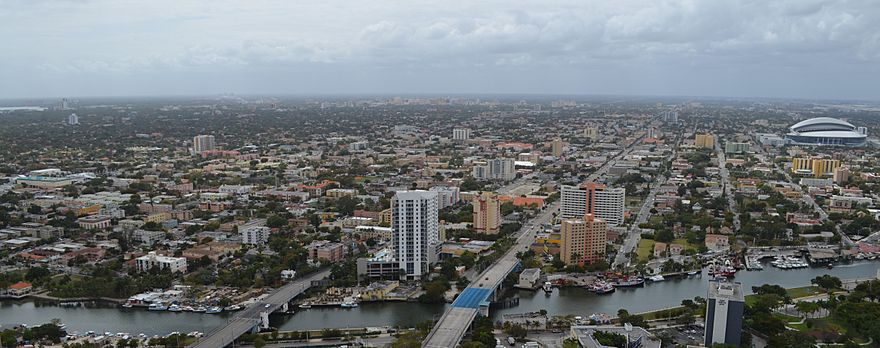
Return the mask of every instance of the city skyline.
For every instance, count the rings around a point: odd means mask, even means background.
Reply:
[[[841,1],[747,2],[700,3],[681,2],[571,3],[560,1],[511,5],[506,3],[454,3],[441,7],[426,3],[364,5],[345,3],[228,2],[218,3],[184,2],[147,4],[90,1],[49,3],[7,2],[2,16],[10,29],[0,33],[0,38],[17,48],[0,54],[0,71],[11,83],[0,85],[2,98],[235,94],[529,94],[699,96],[879,100],[874,83],[880,73],[876,63],[880,56],[876,5]]]

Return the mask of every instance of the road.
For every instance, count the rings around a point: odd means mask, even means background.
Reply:
[[[733,214],[734,233],[736,234],[740,229],[740,215],[738,211],[738,207],[735,201],[732,193],[730,187],[729,171],[726,167],[726,158],[724,153],[721,148],[720,141],[716,141],[715,148],[718,159],[718,165],[720,169],[720,173],[722,178],[723,191],[727,198],[728,204],[728,208]]]
[[[305,291],[310,287],[312,281],[326,278],[330,273],[330,269],[326,269],[293,281],[277,289],[271,294],[263,300],[255,303],[228,319],[227,324],[210,332],[197,342],[188,347],[209,348],[224,347],[230,344],[241,335],[247,332],[260,323],[260,313],[266,311],[271,313],[277,310],[292,299]]]
[[[612,264],[612,269],[616,269],[622,266],[629,266],[629,258],[627,254],[634,251],[639,243],[641,236],[639,225],[647,221],[650,216],[650,211],[653,206],[654,199],[659,189],[666,182],[666,178],[661,175],[658,175],[654,184],[637,214],[634,222],[628,230],[627,235]],[[671,155],[667,157],[666,161],[676,158],[678,142],[676,145]]]
[[[640,240],[641,236],[639,225],[645,222],[651,215],[650,210],[653,206],[654,199],[659,189],[667,180],[663,177],[658,175],[658,180],[646,197],[642,206],[637,214],[636,219],[627,232],[627,236],[618,252],[612,265],[612,270],[622,266],[629,266],[630,258],[626,255],[635,250]]]

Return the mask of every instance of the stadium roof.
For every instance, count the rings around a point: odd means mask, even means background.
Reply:
[[[856,127],[849,123],[838,119],[827,117],[818,117],[802,121],[790,127],[791,132],[831,131],[850,131],[855,130]]]

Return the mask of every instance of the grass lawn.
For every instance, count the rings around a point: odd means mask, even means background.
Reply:
[[[807,286],[803,287],[785,289],[790,298],[795,299],[816,295],[822,293],[817,286]],[[745,302],[748,306],[754,304],[755,298],[755,294],[745,296]]]
[[[692,244],[687,241],[686,239],[682,238],[678,239],[676,239],[671,243],[682,245],[687,249],[692,249],[697,250],[699,247],[699,245]]]
[[[646,239],[640,239],[636,252],[638,256],[638,260],[645,262],[649,260],[649,256],[653,254],[653,250],[654,240]]]
[[[791,288],[786,290],[789,296],[793,299],[801,298],[816,295],[822,293],[817,286],[804,286],[806,287]]]

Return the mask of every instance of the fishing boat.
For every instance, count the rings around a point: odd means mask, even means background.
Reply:
[[[153,311],[163,311],[167,310],[168,307],[160,303],[154,303],[149,305],[148,310]]]
[[[205,312],[207,314],[216,314],[221,313],[223,309],[222,308],[218,306],[208,308]]]

